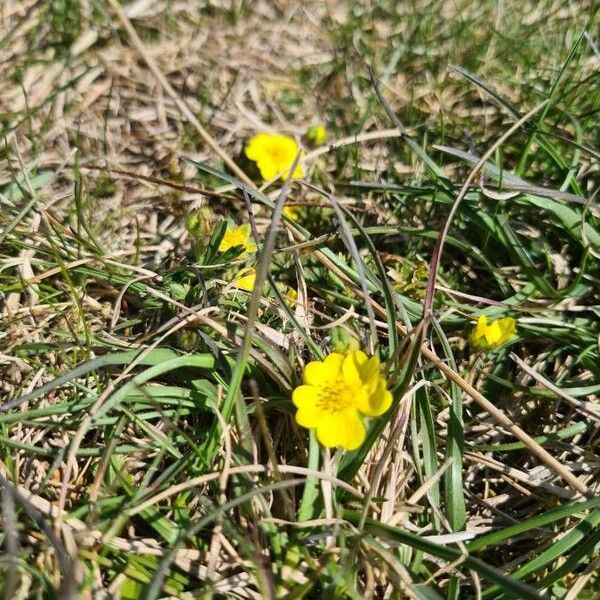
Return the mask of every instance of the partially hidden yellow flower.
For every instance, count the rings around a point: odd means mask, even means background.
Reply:
[[[511,317],[506,317],[495,320],[489,323],[485,315],[480,315],[476,325],[470,337],[471,342],[473,345],[485,350],[496,348],[501,346],[511,339],[516,334],[516,320]]]
[[[314,125],[309,128],[306,133],[306,137],[312,145],[317,146],[323,145],[326,141],[328,137],[328,133],[326,128],[323,125],[319,124],[318,125]]]
[[[300,207],[296,206],[284,206],[283,210],[283,214],[290,219],[294,221],[296,221],[298,218],[300,214]]]
[[[245,291],[252,292],[254,288],[256,277],[256,272],[254,268],[246,268],[239,271],[232,281],[233,285]]]
[[[220,252],[224,252],[233,247],[239,246],[243,247],[245,252],[249,253],[256,252],[257,248],[256,244],[250,240],[250,234],[251,232],[249,224],[244,224],[238,227],[228,227],[222,239],[218,249]]]
[[[316,429],[317,440],[326,447],[340,447],[350,451],[358,448],[364,441],[366,432],[362,416],[379,416],[387,411],[392,401],[392,395],[387,389],[387,381],[380,373],[380,360],[376,357],[369,357],[362,351],[357,350],[344,354],[335,352],[330,354],[322,361],[314,361],[307,364],[304,370],[304,384],[297,387],[293,392],[292,401],[298,409],[295,418],[297,423],[303,427]]]
[[[290,307],[292,307],[296,304],[298,297],[298,292],[294,289],[290,287],[291,288],[288,288],[284,296],[284,300],[286,304]]]
[[[246,156],[251,160],[255,161],[263,179],[268,180],[278,177],[288,178],[290,168],[299,152],[299,148],[297,142],[292,137],[280,134],[259,133],[252,137],[249,141],[245,149]],[[302,177],[304,173],[301,165],[297,164],[292,176],[296,178]]]

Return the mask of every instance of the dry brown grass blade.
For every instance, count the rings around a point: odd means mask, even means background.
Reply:
[[[493,458],[477,452],[464,452],[465,459],[482,466],[502,474],[506,481],[510,481],[514,488],[517,482],[527,485],[535,489],[539,488],[545,492],[559,498],[570,499],[575,498],[575,493],[571,490],[562,488],[542,480],[534,478],[529,474],[524,471],[509,466]],[[525,489],[519,487],[525,495],[527,494]]]
[[[194,114],[185,102],[172,87],[146,49],[144,44],[140,38],[120,4],[115,0],[109,0],[110,5],[129,35],[132,42],[159,83],[166,93],[170,96],[184,116],[195,129],[205,142],[225,163],[237,177],[253,188],[255,187],[254,183],[220,146],[208,132],[200,123]]]
[[[106,166],[86,165],[82,165],[78,168],[103,172],[107,172],[129,178],[156,184],[180,191],[187,192],[193,194],[200,194],[205,196],[238,201],[238,197],[231,194],[227,194],[222,192],[216,192],[200,186],[180,183],[159,177],[148,175],[144,175],[130,171]]]
[[[397,138],[409,132],[413,132],[414,128],[406,128],[401,134],[396,127],[391,129],[384,129],[362,133],[338,139],[326,145],[317,148],[308,153],[301,159],[300,164],[305,165],[310,164],[314,159],[343,147],[363,142]]]
[[[197,319],[205,319],[205,313],[210,312],[212,308],[196,310],[187,309],[188,316],[181,319],[177,317],[169,321],[166,326],[161,328],[162,334],[150,345],[142,350],[137,358],[128,365],[119,376],[109,383],[90,408],[71,440],[65,459],[65,466],[58,501],[58,512],[55,523],[55,530],[59,532],[65,507],[71,474],[76,463],[76,454],[86,434],[92,426],[95,417],[103,405],[117,388],[129,375],[144,357],[155,348],[159,346],[168,336],[185,327],[187,323]]]
[[[138,514],[147,508],[183,491],[197,487],[210,481],[218,480],[221,475],[221,470],[216,472],[205,474],[173,486],[140,503],[129,512],[130,516]],[[322,480],[327,481],[343,489],[361,500],[365,499],[363,494],[344,481],[326,473],[314,471],[308,468],[289,465],[279,465],[278,470],[280,474],[288,473],[306,476],[312,476]],[[268,466],[256,464],[233,467],[229,470],[230,475],[262,473],[270,474],[273,471]]]

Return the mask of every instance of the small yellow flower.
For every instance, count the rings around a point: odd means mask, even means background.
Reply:
[[[290,307],[292,307],[296,304],[298,296],[298,292],[294,289],[292,288],[288,288],[284,296],[285,303]]]
[[[295,417],[298,424],[307,428],[316,428],[317,440],[326,447],[341,447],[347,450],[354,450],[363,443],[366,433],[361,415],[378,416],[386,412],[391,405],[392,395],[387,389],[387,381],[380,373],[380,360],[376,357],[369,358],[363,351],[358,350],[343,354],[335,352],[330,354],[322,361],[314,361],[307,364],[304,370],[304,384],[297,387],[293,392],[292,401],[298,409]]]
[[[256,277],[256,272],[254,268],[246,268],[239,271],[235,277],[232,282],[235,286],[245,291],[252,292],[254,288]]]
[[[298,218],[300,214],[300,208],[297,206],[284,206],[283,210],[283,214],[290,219],[294,221],[296,221]]]
[[[245,149],[246,156],[251,160],[255,161],[263,179],[268,180],[278,177],[283,177],[285,180],[289,174],[289,170],[297,156],[299,151],[298,143],[292,137],[279,134],[259,133],[252,137],[249,141]],[[303,176],[303,171],[302,166],[298,164],[293,173],[293,178],[298,178]]]
[[[488,324],[486,315],[480,315],[470,338],[472,344],[482,349],[487,350],[502,346],[514,336],[516,331],[516,320],[510,317],[506,317],[495,320]]]
[[[229,227],[225,233],[218,248],[220,252],[224,252],[233,247],[239,246],[243,247],[245,252],[249,253],[256,252],[257,248],[256,244],[253,243],[250,238],[250,224],[244,224],[238,227]]]
[[[326,129],[322,124],[312,126],[307,130],[306,135],[307,140],[314,146],[318,146],[323,145],[326,141],[328,137],[328,133]]]

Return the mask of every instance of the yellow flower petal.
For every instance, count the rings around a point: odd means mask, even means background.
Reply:
[[[284,299],[285,303],[290,307],[292,307],[296,304],[298,297],[298,293],[295,289],[291,288],[288,288],[285,294]]]
[[[322,419],[323,413],[315,407],[308,407],[306,408],[300,409],[296,412],[295,419],[298,425],[305,428],[310,429],[318,427]]]
[[[237,287],[247,291],[252,292],[254,288],[256,277],[256,273],[255,269],[251,268],[242,269],[234,279],[232,283]]]
[[[298,218],[300,214],[300,208],[297,206],[284,206],[283,210],[283,214],[288,218],[294,221],[296,221]]]
[[[498,323],[501,329],[503,338],[507,340],[511,338],[516,332],[516,320],[510,317],[506,317],[499,320]]]
[[[251,232],[249,224],[244,224],[238,227],[228,227],[223,237],[219,246],[219,251],[224,252],[231,248],[239,246],[243,247],[245,252],[251,253],[257,250],[256,244],[250,240],[250,234]]]
[[[364,383],[368,383],[374,380],[376,380],[379,375],[380,363],[379,358],[374,356],[360,363],[360,370],[361,378]]]
[[[269,180],[273,179],[280,174],[277,163],[273,161],[269,157],[265,158],[259,158],[256,162],[262,178],[265,180]]]
[[[314,361],[307,364],[304,371],[304,379],[305,383],[318,386],[325,385],[339,377],[340,371],[344,358],[342,354],[332,353],[326,357],[325,361]]]
[[[259,133],[252,137],[249,141],[245,149],[245,153],[247,157],[251,160],[258,160],[268,146],[270,137],[270,135],[266,133]]]
[[[293,175],[292,173],[292,178],[297,179],[303,177],[304,175],[302,164],[299,163],[294,170]],[[300,158],[301,160],[304,156],[304,153],[301,153]],[[287,179],[287,173],[284,173],[283,177]],[[295,160],[295,155],[294,158]]]
[[[318,399],[318,390],[315,386],[309,385],[301,385],[294,389],[292,396],[292,400],[294,404],[297,408],[302,408],[316,403]]]
[[[498,345],[502,337],[502,333],[501,329],[498,324],[498,321],[495,321],[488,325],[484,333],[485,338],[488,345],[492,347]]]
[[[359,386],[361,385],[361,378],[359,369],[362,358],[361,355],[366,359],[366,355],[359,351],[355,351],[348,354],[344,359],[342,366],[342,372],[344,380],[348,385]]]
[[[299,409],[296,413],[295,418],[297,423],[303,427],[308,428],[316,428],[326,415],[318,404],[318,388],[308,385],[301,385],[295,389],[292,396],[292,400],[295,406]]]
[[[363,442],[366,434],[364,425],[355,410],[349,410],[339,413],[329,413],[321,419],[317,427],[317,438],[321,444],[327,447],[340,447],[346,450],[354,450],[360,446]]]
[[[348,450],[356,449],[364,441],[365,428],[359,413],[369,416],[378,416],[388,410],[392,402],[392,395],[387,389],[387,380],[379,372],[380,363],[378,358],[368,356],[360,350],[343,353],[332,352],[322,361],[314,361],[307,364],[304,370],[304,385],[299,386],[294,390],[292,399],[297,408],[296,421],[301,425],[308,428],[315,428],[318,440],[327,447],[338,446]]]
[[[376,357],[369,358],[364,352],[357,350],[348,353],[343,365],[343,374],[346,381],[353,384],[375,385],[379,374],[380,360]]]
[[[387,383],[383,377],[379,377],[373,391],[365,397],[360,398],[360,403],[356,405],[358,409],[363,415],[374,417],[382,415],[390,408],[392,401],[392,394],[387,388]]]

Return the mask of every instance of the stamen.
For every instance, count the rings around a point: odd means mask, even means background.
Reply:
[[[349,407],[352,401],[352,394],[350,389],[340,380],[338,380],[325,387],[320,388],[317,403],[322,410],[329,412],[339,412]]]

